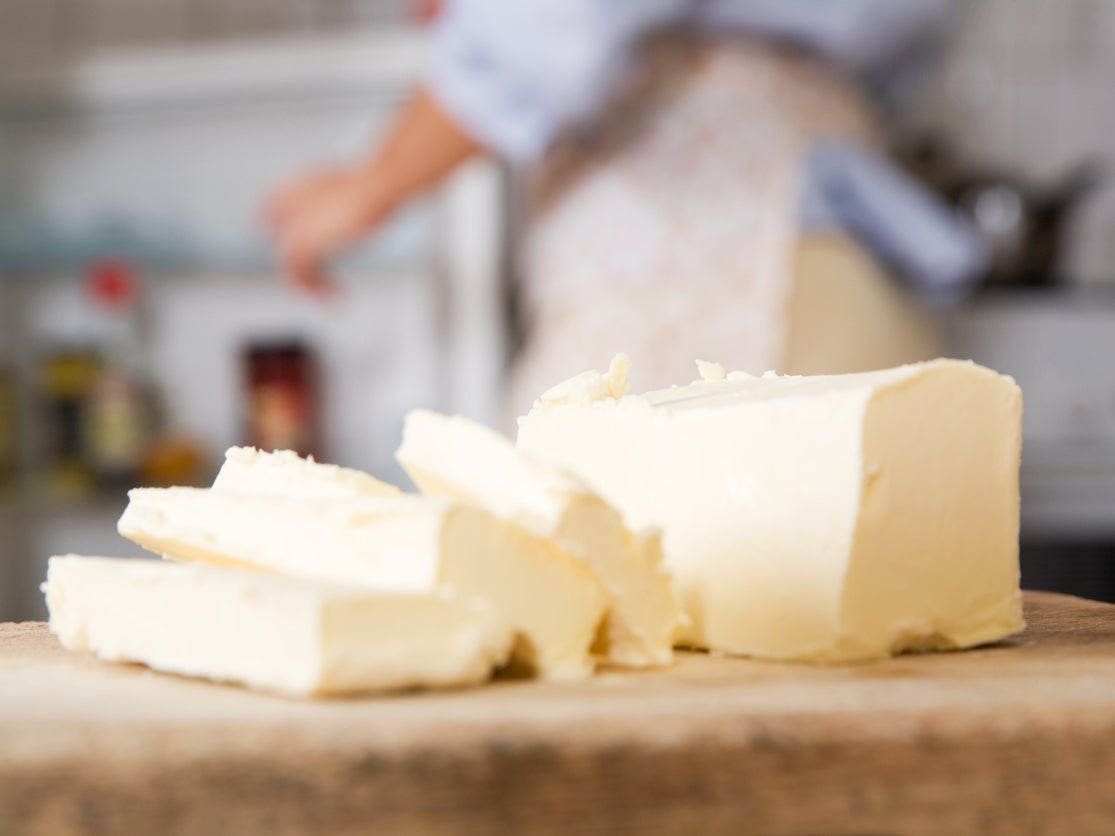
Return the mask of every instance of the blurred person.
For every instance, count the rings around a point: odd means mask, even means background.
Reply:
[[[513,364],[509,408],[521,413],[545,387],[623,350],[632,356],[641,387],[688,381],[698,356],[758,374],[769,367],[792,373],[830,373],[878,367],[934,356],[940,348],[929,308],[960,295],[984,258],[979,241],[936,200],[887,164],[882,153],[882,119],[910,93],[947,26],[947,0],[457,0],[447,3],[432,26],[432,60],[428,75],[377,148],[361,160],[310,173],[281,188],[266,207],[287,276],[306,289],[327,289],[329,257],[373,231],[400,206],[471,158],[488,154],[531,169],[524,269],[525,342]],[[916,305],[891,275],[901,276],[924,304]]]

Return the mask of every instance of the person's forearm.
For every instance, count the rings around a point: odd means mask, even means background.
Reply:
[[[484,152],[484,148],[447,113],[427,90],[420,87],[413,99],[407,103],[398,119],[368,161],[366,169],[369,187],[378,191],[389,212],[434,185],[460,164]]]
[[[481,145],[456,124],[426,91],[420,90],[407,105],[368,161],[315,172],[279,190],[266,206],[266,216],[278,243],[283,272],[301,287],[321,291],[331,286],[326,270],[329,259],[340,250],[354,244],[384,222],[408,200],[436,183],[458,165],[481,151]]]

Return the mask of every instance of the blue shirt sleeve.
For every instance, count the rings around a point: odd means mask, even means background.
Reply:
[[[857,75],[900,62],[913,45],[938,35],[947,21],[951,4],[948,0],[712,0],[705,5],[704,25],[719,29],[737,29],[753,34],[797,43],[816,52]]]
[[[792,43],[815,52],[855,77],[885,103],[892,104],[902,98],[921,74],[943,36],[947,33],[953,5],[952,0],[708,0],[702,23],[713,30],[734,30],[769,39]]]
[[[434,30],[428,83],[433,95],[474,137],[513,161],[530,161],[541,155],[557,133],[579,120],[591,117],[610,93],[640,35],[663,25],[682,24],[713,31],[732,31],[799,44],[837,63],[884,97],[897,92],[923,54],[922,45],[942,30],[950,4],[949,0],[451,0]]]
[[[644,30],[676,18],[686,0],[457,0],[450,2],[434,29],[428,84],[434,96],[475,138],[514,161],[529,161],[541,155],[557,133],[570,124],[593,115],[626,63],[633,43]]]

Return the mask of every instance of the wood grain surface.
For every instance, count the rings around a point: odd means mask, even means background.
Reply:
[[[574,685],[505,680],[477,690],[332,701],[297,702],[150,672],[140,666],[107,665],[61,650],[42,624],[0,624],[0,833],[282,834],[286,833],[881,834],[1115,834],[1115,606],[1044,593],[1027,593],[1028,631],[1000,645],[965,652],[909,656],[857,666],[815,667],[686,654],[667,672],[604,674]]]

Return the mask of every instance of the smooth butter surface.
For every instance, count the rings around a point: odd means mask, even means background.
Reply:
[[[752,377],[706,365],[705,380],[640,396],[587,398],[574,384],[540,400],[520,422],[519,446],[579,473],[635,525],[661,525],[667,564],[675,571],[691,626],[685,638],[696,645],[763,657],[837,661],[873,658],[908,649],[962,647],[998,639],[1022,628],[1018,557],[1021,394],[1013,380],[968,362],[941,360],[872,373],[819,377]]]
[[[316,498],[305,494],[260,494],[190,488],[134,489],[117,527],[122,535],[167,558],[270,570],[294,576],[397,592],[428,593],[444,588],[486,601],[520,632],[513,654],[517,662],[550,678],[585,675],[592,667],[589,650],[605,609],[605,593],[588,571],[556,547],[480,509],[458,503],[402,494],[394,495]]]
[[[396,456],[422,493],[474,502],[552,541],[582,562],[601,581],[610,599],[601,650],[612,663],[639,667],[670,664],[673,645],[683,619],[670,574],[661,567],[660,539],[657,530],[634,534],[626,527],[620,514],[578,479],[517,449],[511,441],[476,422],[417,409],[406,416],[403,442]]]
[[[305,460],[292,451],[263,452],[250,447],[233,447],[226,451],[225,460],[213,484],[215,490],[314,496],[318,497],[337,496],[395,495],[401,493],[398,488],[359,470],[314,461],[312,457]]]
[[[418,596],[381,593],[257,572],[157,561],[73,556],[51,557],[44,589],[50,613],[50,630],[68,650],[90,651],[107,661],[140,662],[160,671],[235,683],[287,695],[342,694],[420,687],[458,686],[482,682],[508,658],[514,636],[505,622],[480,602],[441,595]]]

